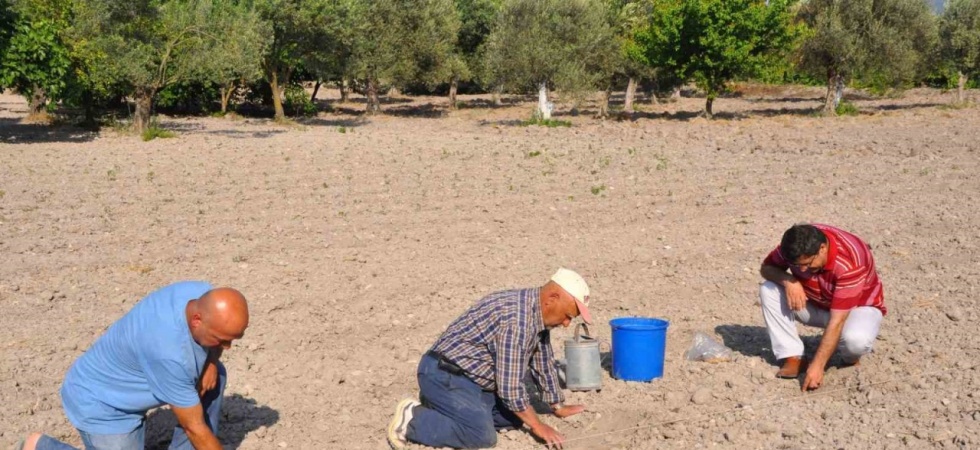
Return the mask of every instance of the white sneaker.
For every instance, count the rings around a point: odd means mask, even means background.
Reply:
[[[407,444],[407,439],[406,435],[408,426],[413,416],[413,408],[422,404],[411,398],[407,398],[400,401],[396,406],[394,415],[387,429],[387,436],[390,446],[394,449],[403,449]]]

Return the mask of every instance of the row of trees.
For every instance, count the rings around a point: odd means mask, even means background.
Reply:
[[[922,0],[133,0],[0,0],[0,86],[13,87],[26,96],[34,113],[56,103],[81,107],[90,118],[107,100],[125,98],[135,103],[134,124],[139,131],[148,127],[154,99],[166,87],[193,81],[219,87],[221,111],[225,111],[235,94],[261,80],[267,85],[277,120],[283,118],[287,91],[301,81],[338,84],[345,98],[350,88],[366,95],[368,113],[380,112],[380,97],[387,87],[423,86],[430,89],[448,85],[450,107],[455,108],[458,88],[463,82],[486,92],[538,92],[540,116],[550,117],[549,90],[558,89],[571,95],[600,91],[600,114],[605,114],[610,90],[625,85],[627,112],[639,83],[652,80],[662,91],[693,81],[706,95],[705,113],[711,116],[715,98],[733,81],[781,71],[827,81],[826,111],[831,114],[840,102],[845,84],[854,79],[883,86],[904,87],[941,67],[959,75],[960,99],[969,77],[980,73],[980,0],[950,0],[942,16],[936,16]]]

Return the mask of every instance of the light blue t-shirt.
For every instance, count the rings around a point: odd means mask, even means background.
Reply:
[[[188,302],[197,299],[212,288],[210,284],[203,282],[179,282],[153,292],[136,304],[133,309],[111,326],[70,368],[61,390],[62,401],[67,417],[76,428],[92,434],[118,434],[131,432],[139,427],[147,410],[166,404],[182,407],[191,407],[200,403],[196,385],[207,357],[207,349],[193,341],[186,319],[185,309]]]

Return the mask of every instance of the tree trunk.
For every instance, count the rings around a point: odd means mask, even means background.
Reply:
[[[492,97],[493,106],[498,107],[503,106],[502,97],[503,85],[499,85],[493,88]]]
[[[553,106],[552,104],[548,102],[548,95],[547,84],[544,82],[538,84],[539,89],[538,96],[538,112],[541,119],[546,120],[550,120]]]
[[[274,120],[279,121],[285,120],[285,115],[283,105],[283,93],[279,84],[278,74],[276,70],[271,71],[269,83],[272,93],[272,97],[275,114]]]
[[[677,86],[673,88],[670,98],[675,101],[681,98],[681,86]]]
[[[373,78],[368,78],[367,83],[367,94],[366,113],[372,115],[379,114],[381,111],[380,101],[378,91],[378,81]]]
[[[94,96],[90,89],[82,89],[82,100],[84,115],[83,124],[86,126],[97,127],[98,122],[96,120],[94,102]]]
[[[149,128],[150,124],[153,98],[155,94],[155,89],[147,87],[140,87],[136,89],[135,96],[136,109],[133,121],[133,126],[136,132],[141,134]]]
[[[453,76],[450,83],[449,94],[449,110],[457,110],[457,99],[458,81],[458,77]]]
[[[609,105],[610,91],[607,87],[607,89],[601,90],[599,94],[599,107],[597,115],[597,119],[598,118],[606,119],[609,115]]]
[[[230,101],[230,98],[233,94],[235,90],[235,82],[233,81],[229,83],[224,84],[220,87],[221,103],[221,113],[223,114],[227,113],[227,107]]]
[[[315,104],[316,100],[316,97],[318,93],[319,88],[321,87],[322,81],[318,79],[316,83],[315,84],[313,92],[311,96],[310,102]]]
[[[636,91],[637,87],[637,83],[636,78],[630,77],[628,81],[627,89],[626,89],[624,101],[624,107],[623,111],[629,114],[633,114],[634,112],[633,104]]]
[[[713,102],[716,97],[712,94],[708,94],[706,98],[705,112],[705,116],[708,120],[713,118]]]
[[[823,106],[823,112],[825,116],[832,116],[837,114],[837,105],[840,103],[840,99],[837,95],[837,79],[839,76],[834,69],[827,69],[827,96]]]
[[[958,74],[958,80],[957,103],[964,103],[966,99],[965,96],[965,87],[968,80],[968,76],[961,71]]]
[[[340,103],[343,104],[348,102],[349,96],[349,84],[346,79],[342,77],[338,82],[338,88],[340,92]]]
[[[837,74],[835,82],[835,109],[842,102],[844,93],[844,80],[842,74]]]
[[[30,115],[33,116],[39,115],[43,113],[47,104],[47,97],[44,88],[36,85],[29,100],[29,107]]]

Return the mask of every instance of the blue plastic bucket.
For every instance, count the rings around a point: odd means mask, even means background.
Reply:
[[[622,380],[648,382],[663,375],[666,335],[669,322],[661,319],[636,317],[614,319],[609,322],[612,329],[612,374],[614,378]]]

